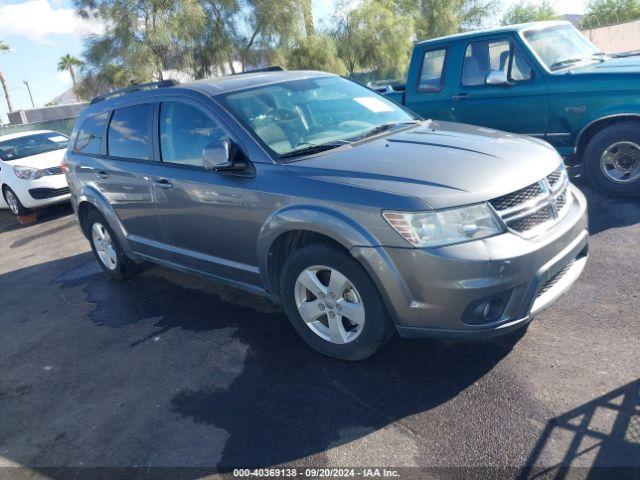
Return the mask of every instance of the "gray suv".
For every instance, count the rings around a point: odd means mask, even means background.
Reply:
[[[534,315],[554,302],[578,277],[586,264],[588,239],[585,198],[569,181],[563,163],[555,150],[543,141],[473,126],[424,120],[363,86],[340,77],[318,72],[276,71],[236,75],[182,85],[167,82],[134,86],[96,99],[80,114],[64,163],[77,219],[103,270],[117,280],[133,273],[138,262],[148,261],[201,275],[280,302],[297,332],[312,347],[328,356],[357,361],[375,353],[396,331],[402,336],[465,340],[484,338],[511,332],[527,325]]]

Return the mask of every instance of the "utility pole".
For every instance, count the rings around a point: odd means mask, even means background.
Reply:
[[[27,81],[25,80],[23,80],[23,82],[26,87],[28,91],[32,106],[32,108],[35,108],[35,106],[30,88],[30,87]]]

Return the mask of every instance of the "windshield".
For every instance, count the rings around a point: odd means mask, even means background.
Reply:
[[[545,64],[548,69],[553,71],[563,69],[584,61],[597,61],[602,59],[597,57],[601,54],[597,47],[582,35],[576,28],[571,25],[561,25],[538,30],[533,30],[524,32],[524,36],[531,47],[539,57]]]
[[[7,162],[55,150],[63,149],[67,147],[69,139],[67,136],[56,132],[47,132],[18,137],[10,140],[0,141],[0,159]]]
[[[229,107],[236,115],[269,149],[280,157],[293,157],[299,149],[300,154],[320,151],[320,147],[332,148],[406,123],[418,121],[416,117],[385,98],[355,83],[339,77],[322,77],[284,82],[228,94],[224,98]]]

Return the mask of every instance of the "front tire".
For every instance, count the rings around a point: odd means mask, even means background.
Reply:
[[[313,244],[298,249],[287,260],[281,273],[280,292],[284,308],[294,328],[307,344],[322,354],[344,360],[355,361],[365,359],[381,348],[393,335],[394,329],[382,300],[374,283],[360,264],[349,255],[338,248],[323,244]]]
[[[614,124],[601,130],[591,140],[584,151],[584,174],[594,188],[607,195],[614,196],[640,196],[640,122],[632,121],[627,121]]]
[[[91,246],[93,252],[99,265],[107,276],[117,280],[121,280],[134,274],[135,272],[135,263],[126,256],[115,235],[108,223],[101,214],[94,210],[87,214],[85,221],[85,226]]]
[[[15,216],[20,216],[27,215],[31,212],[23,206],[18,197],[13,190],[9,186],[5,186],[3,190],[4,199],[8,206],[10,210]]]

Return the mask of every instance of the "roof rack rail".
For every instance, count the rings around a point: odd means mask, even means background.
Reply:
[[[90,105],[100,102],[109,98],[123,95],[143,90],[146,90],[154,88],[161,88],[175,86],[179,84],[178,80],[169,79],[160,81],[144,83],[135,83],[121,89],[111,91],[107,93],[95,97],[91,100]]]
[[[248,70],[246,70],[242,72],[233,73],[232,75],[238,75],[254,73],[271,72],[278,71],[282,71],[286,70],[283,67],[279,66],[270,66],[268,67],[260,68]]]

